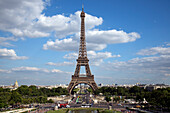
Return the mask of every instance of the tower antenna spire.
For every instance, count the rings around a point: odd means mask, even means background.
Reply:
[[[82,11],[84,11],[84,4],[82,2]]]

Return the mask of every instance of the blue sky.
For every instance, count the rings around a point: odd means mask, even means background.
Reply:
[[[82,3],[84,4],[86,15],[86,36],[88,56],[92,73],[95,77],[95,81],[98,83],[111,84],[130,84],[141,83],[152,84],[161,83],[170,84],[170,14],[170,0],[164,0],[106,0],[44,0],[0,0],[0,79],[0,85],[6,85],[13,84],[17,79],[20,85],[25,84],[29,85],[33,84],[40,85],[68,84],[71,79],[71,75],[74,74],[75,69],[79,43],[80,19],[80,15]]]

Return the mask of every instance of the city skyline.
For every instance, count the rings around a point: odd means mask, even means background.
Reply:
[[[95,81],[98,83],[111,84],[133,84],[137,83],[154,84],[161,83],[170,84],[170,31],[170,14],[170,2],[167,0],[162,1],[158,0],[153,0],[149,1],[145,0],[141,1],[130,0],[126,1],[120,0],[108,0],[106,3],[104,0],[96,1],[84,0],[83,2],[86,15],[85,21],[86,27],[87,55],[88,56],[91,70],[95,77]],[[80,14],[82,6],[82,0],[74,0],[70,1],[62,0],[22,0],[24,1],[16,0],[12,1],[8,0],[0,1],[0,72],[0,85],[8,85],[13,83],[17,80],[21,84],[32,85],[30,84],[45,85],[64,84],[69,83],[76,67],[76,60],[78,57],[78,52],[80,32]]]

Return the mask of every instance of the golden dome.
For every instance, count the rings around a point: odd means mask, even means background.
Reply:
[[[15,88],[18,88],[18,84],[17,79],[14,85]]]

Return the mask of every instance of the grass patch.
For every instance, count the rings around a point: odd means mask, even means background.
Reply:
[[[49,113],[66,113],[70,110],[66,109],[58,109],[60,110],[52,111],[53,110],[46,112]]]
[[[67,112],[72,110],[75,111],[83,110],[92,111],[97,110],[98,112],[99,113],[121,113],[121,112],[113,110],[109,110],[101,108],[65,108],[67,109],[63,108],[65,109],[60,109],[56,111],[49,111],[46,113],[69,113]]]

